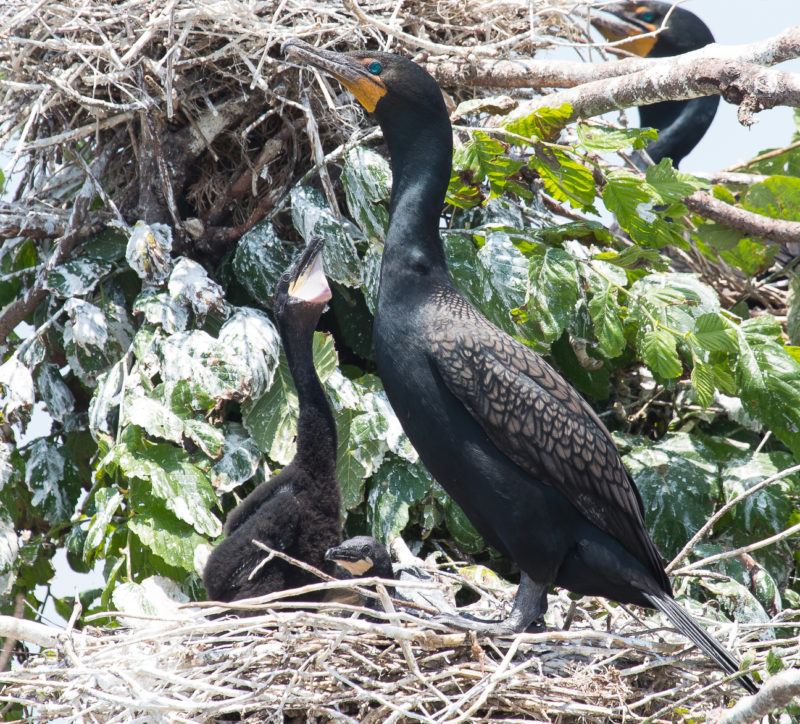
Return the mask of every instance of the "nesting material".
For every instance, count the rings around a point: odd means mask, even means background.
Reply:
[[[10,672],[0,674],[0,702],[23,702],[36,722],[220,721],[235,713],[242,721],[461,722],[486,721],[673,722],[676,709],[691,719],[703,719],[741,698],[743,694],[680,636],[660,627],[658,616],[637,621],[624,610],[600,599],[582,598],[577,606],[564,594],[552,597],[548,625],[559,626],[571,618],[570,629],[492,639],[445,629],[388,597],[380,584],[376,594],[391,612],[337,604],[298,604],[286,601],[286,592],[239,604],[250,615],[228,618],[230,610],[206,603],[166,607],[166,618],[126,614],[122,627],[61,631],[50,629],[51,643]],[[761,670],[769,650],[778,651],[787,666],[800,661],[800,636],[759,641],[756,637],[770,631],[796,631],[798,624],[776,620],[760,629],[710,625],[715,635],[740,657],[745,655]],[[459,583],[480,593],[482,607],[509,605],[513,587],[498,591],[449,573],[444,585]],[[318,583],[319,588],[358,588],[353,582]],[[395,583],[400,597],[404,586],[432,586],[410,582]],[[362,579],[360,592],[378,579]]]

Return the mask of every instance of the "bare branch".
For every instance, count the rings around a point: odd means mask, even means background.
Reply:
[[[745,235],[761,237],[781,244],[800,243],[800,222],[776,219],[730,205],[702,191],[697,191],[684,200],[687,207],[692,211],[732,229],[739,231]]]
[[[717,724],[749,724],[769,715],[791,703],[800,693],[800,669],[790,669],[777,674],[770,679],[757,694],[741,699],[735,706],[723,713]]]
[[[753,113],[779,105],[800,106],[800,76],[763,68],[756,65],[715,58],[698,61],[689,60],[692,53],[669,60],[661,61],[664,65],[621,77],[593,81],[576,87],[524,102],[504,119],[494,119],[495,124],[511,119],[527,116],[541,108],[556,108],[567,102],[572,106],[571,120],[595,116],[617,109],[650,104],[667,100],[683,100],[719,93],[726,101],[740,106],[739,121],[746,125],[751,125]]]
[[[728,46],[713,44],[699,50],[669,59],[628,58],[618,61],[591,63],[518,57],[511,59],[484,58],[476,60],[465,58],[461,55],[450,55],[428,61],[424,66],[442,84],[448,86],[474,86],[504,88],[570,88],[587,83],[644,72],[660,75],[668,71],[678,62],[691,66],[704,60],[725,60],[762,66],[771,66],[800,56],[800,26],[794,26],[771,38],[751,44]]]

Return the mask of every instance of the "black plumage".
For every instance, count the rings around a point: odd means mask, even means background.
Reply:
[[[415,63],[396,55],[366,50],[340,54],[318,49],[300,41],[289,41],[284,47],[287,55],[325,70],[343,83],[377,118],[389,148],[393,173],[389,228],[384,248],[374,334],[377,362],[386,392],[404,429],[428,469],[458,503],[482,536],[521,567],[521,581],[510,617],[494,622],[448,617],[454,625],[495,634],[519,632],[542,620],[552,583],[578,592],[661,609],[673,624],[730,674],[739,670],[736,661],[676,604],[658,552],[646,530],[642,499],[609,434],[589,405],[537,354],[491,324],[460,295],[450,279],[438,224],[451,171],[452,132],[442,95],[434,79]],[[756,691],[750,678],[741,677],[745,689]]]
[[[232,601],[319,582],[316,576],[276,557],[251,577],[254,567],[268,555],[254,544],[254,539],[332,575],[334,567],[325,557],[325,551],[341,541],[341,493],[336,471],[337,437],[332,411],[313,364],[312,346],[314,330],[325,305],[331,296],[321,264],[322,240],[314,240],[279,280],[275,296],[275,317],[298,398],[297,452],[292,462],[277,475],[259,485],[228,516],[225,527],[225,537],[210,556],[202,577],[210,600]]]
[[[714,37],[708,27],[697,16],[681,7],[674,8],[666,18],[673,5],[655,0],[641,2],[618,2],[602,6],[602,11],[612,14],[614,18],[593,14],[591,23],[609,40],[619,40],[631,36],[631,41],[619,47],[644,57],[653,58],[669,57],[696,50],[714,42]],[[639,107],[640,126],[656,128],[659,133],[658,140],[649,144],[645,150],[656,164],[664,157],[671,158],[675,166],[698,144],[712,123],[719,103],[719,95],[714,95],[681,101],[666,101]],[[653,32],[661,28],[666,19],[666,26],[657,36],[637,39],[636,35]],[[641,159],[634,158],[638,165],[645,167]]]

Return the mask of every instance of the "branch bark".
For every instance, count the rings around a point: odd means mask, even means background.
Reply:
[[[739,231],[748,236],[755,236],[767,239],[782,244],[795,244],[800,243],[800,222],[776,219],[730,205],[702,191],[696,191],[685,199],[686,206],[690,210],[727,227]]]
[[[621,77],[598,80],[522,103],[506,117],[493,119],[494,124],[527,116],[542,108],[556,108],[567,102],[573,107],[569,121],[603,114],[610,111],[669,100],[684,100],[718,93],[727,101],[739,106],[739,121],[745,125],[752,125],[754,113],[779,105],[800,106],[800,75],[771,70],[754,64],[716,58],[692,61],[688,54],[668,60],[658,66]],[[800,28],[798,28],[798,43],[800,48]]]
[[[490,88],[570,88],[587,83],[643,72],[661,74],[673,66],[678,59],[689,64],[711,59],[733,61],[768,67],[800,56],[800,26],[794,26],[771,38],[751,44],[728,46],[713,44],[675,58],[660,59],[631,58],[618,61],[591,63],[525,58],[503,59],[473,59],[450,55],[443,58],[428,61],[424,67],[444,86],[478,86]]]
[[[775,712],[791,703],[795,696],[800,696],[800,669],[790,669],[777,674],[770,679],[757,694],[743,698],[736,705],[721,716],[717,724],[749,724]]]

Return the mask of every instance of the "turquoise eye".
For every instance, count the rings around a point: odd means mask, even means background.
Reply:
[[[368,68],[369,72],[376,75],[380,73],[382,69],[382,65],[377,61],[373,61],[368,64],[367,68]]]
[[[645,22],[649,22],[648,23],[653,21],[655,16],[653,12],[651,11],[646,11],[640,14],[640,19]]]

